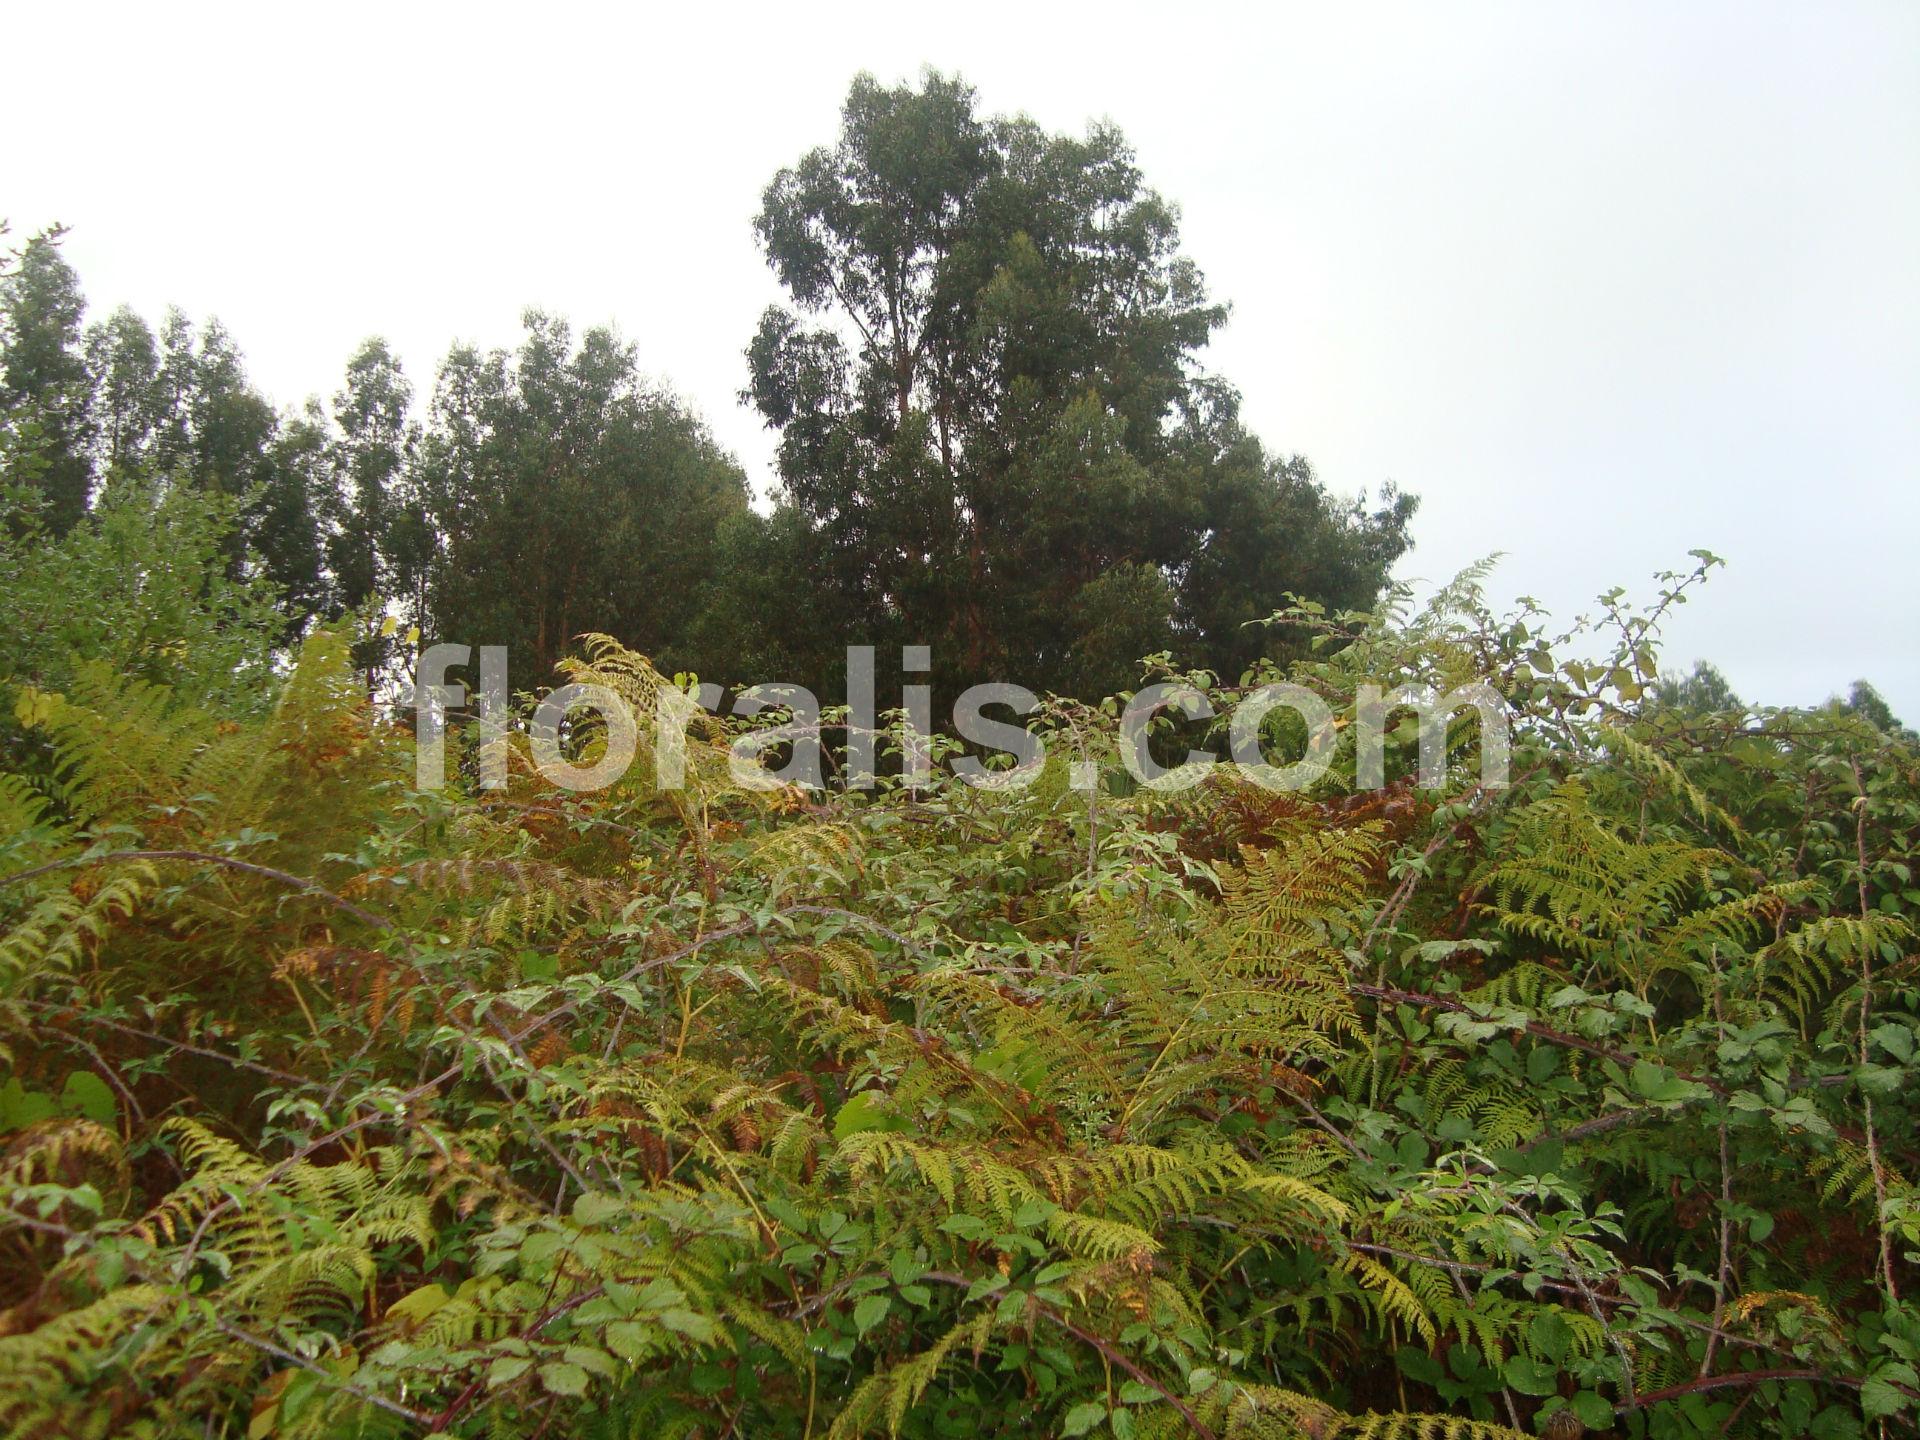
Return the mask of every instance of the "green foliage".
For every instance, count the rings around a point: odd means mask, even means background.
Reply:
[[[1370,604],[1405,548],[1413,500],[1388,493],[1374,512],[1332,498],[1302,460],[1273,457],[1241,426],[1232,387],[1199,371],[1198,354],[1226,315],[1180,247],[1175,207],[1147,186],[1122,135],[1106,124],[1079,138],[1048,134],[1027,117],[984,117],[965,82],[929,71],[919,86],[886,87],[864,74],[850,87],[836,144],[811,150],[768,185],[755,230],[794,307],[768,309],[748,349],[749,397],[779,434],[783,499],[801,522],[780,529],[811,574],[810,634],[795,637],[787,671],[813,685],[836,672],[844,643],[930,644],[934,685],[951,694],[987,675],[1094,700],[1134,678],[1133,661],[1178,640],[1195,661],[1238,675],[1276,637],[1248,627],[1300,591],[1331,605]]]
[[[1390,737],[1386,791],[1356,790],[1350,743],[1313,791],[1274,795],[1224,771],[1182,795],[1078,793],[1049,773],[1024,794],[937,784],[840,795],[741,785],[717,719],[689,726],[684,791],[659,791],[650,738],[627,780],[589,795],[551,789],[513,739],[507,790],[411,791],[409,746],[374,717],[352,667],[357,630],[316,633],[263,710],[70,660],[60,689],[21,691],[19,721],[46,764],[0,780],[0,1005],[13,1072],[0,1092],[0,1433],[123,1435],[1383,1436],[1860,1434],[1915,1418],[1913,1073],[1920,1041],[1910,922],[1920,763],[1908,741],[1845,711],[1705,713],[1639,697],[1653,628],[1615,596],[1611,658],[1567,660],[1584,638],[1485,613],[1471,577],[1422,611],[1286,617],[1325,643],[1285,673],[1332,693],[1356,679],[1443,684],[1486,660],[1518,711],[1511,788],[1415,788],[1416,745]],[[648,715],[668,679],[604,635],[563,676],[610,686]],[[1098,712],[1058,704],[1056,746],[1098,738]]]
[[[1810,712],[1744,704],[1711,668],[1660,678],[1659,622],[1719,562],[1703,551],[1642,610],[1610,591],[1594,625],[1489,609],[1477,566],[1420,608],[1383,578],[1407,544],[1408,497],[1343,504],[1240,427],[1235,395],[1194,363],[1222,315],[1117,131],[1072,139],[979,113],[965,84],[930,74],[918,88],[854,83],[839,140],[774,178],[756,228],[796,311],[770,310],[749,351],[750,397],[781,434],[782,503],[765,517],[693,413],[639,376],[631,346],[535,313],[516,352],[452,351],[425,414],[384,342],[357,349],[333,404],[277,415],[221,327],[119,312],[92,327],[53,230],[0,263],[0,582],[14,608],[0,669],[0,1436],[1025,1437],[1887,1436],[1920,1425],[1919,970],[1920,751],[1870,686]],[[873,792],[807,791],[729,763],[740,723],[693,717],[679,758],[646,725],[692,675],[802,678],[824,693],[844,642],[933,644],[939,685],[996,675],[1060,688],[1034,714],[1051,756],[1026,791],[887,779]],[[1370,754],[1343,724],[1311,789],[1278,794],[1222,769],[1183,793],[1071,782],[1070,761],[1106,753],[1119,704],[1088,702],[1144,673],[1205,689],[1221,717],[1252,687],[1287,679],[1346,711],[1362,684],[1440,694],[1484,680],[1512,712],[1511,785],[1481,783],[1478,722],[1450,721],[1434,775],[1405,716]],[[412,737],[379,702],[422,634],[511,648],[521,685],[552,678],[611,688],[643,721],[635,766],[599,792],[555,788],[516,733],[497,789],[456,726],[450,790],[413,790]],[[1155,743],[1225,748],[1220,720],[1163,725]],[[609,736],[580,720],[565,743],[590,764]],[[1277,717],[1261,740],[1276,755],[1307,738]]]
[[[71,528],[86,511],[92,480],[90,461],[92,384],[81,346],[81,324],[85,308],[77,276],[59,251],[64,229],[56,227],[32,237],[0,270],[0,428],[32,455],[32,466],[17,478],[27,480],[36,501],[35,514],[55,535]]]
[[[633,346],[596,327],[575,344],[565,322],[529,311],[526,338],[514,354],[455,347],[442,366],[428,429],[407,480],[428,539],[418,561],[422,606],[416,618],[439,638],[505,646],[530,680],[545,676],[580,632],[607,632],[675,667],[732,674],[741,657],[726,651],[727,636],[707,636],[718,645],[696,649],[698,618],[731,577],[715,566],[723,526],[747,523],[747,485],[736,464],[719,450],[704,426],[679,400],[640,377]],[[392,452],[378,449],[370,458],[389,465]],[[354,459],[356,478],[369,461]]]
[[[130,478],[109,487],[94,510],[63,535],[52,539],[34,527],[14,531],[0,514],[0,583],[12,608],[12,622],[0,636],[0,674],[12,691],[23,685],[54,693],[70,687],[79,668],[91,663],[110,675],[170,686],[185,698],[224,713],[257,701],[269,684],[275,643],[285,626],[272,589],[259,579],[228,575],[225,556],[235,517],[232,502],[191,489],[157,485]],[[17,718],[0,718],[0,734],[14,768],[20,766]]]

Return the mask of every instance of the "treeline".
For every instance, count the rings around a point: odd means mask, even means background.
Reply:
[[[406,636],[509,646],[518,685],[541,682],[576,635],[601,631],[675,669],[730,683],[793,680],[835,698],[847,643],[930,645],[937,688],[996,678],[1093,698],[1134,681],[1139,657],[1163,650],[1233,676],[1283,642],[1257,625],[1295,593],[1337,606],[1370,604],[1407,545],[1414,500],[1389,489],[1376,506],[1331,496],[1303,459],[1270,453],[1241,423],[1234,389],[1199,366],[1201,350],[1226,315],[1179,246],[1176,210],[1147,186],[1116,130],[1053,136],[1026,118],[985,117],[965,84],[929,73],[917,87],[854,81],[836,143],[809,152],[768,185],[755,230],[792,303],[768,312],[747,347],[744,396],[779,434],[778,485],[770,512],[753,508],[747,478],[685,401],[645,379],[619,337],[531,311],[516,350],[453,345],[423,396],[383,340],[364,342],[331,397],[286,409],[259,392],[227,330],[172,310],[157,326],[126,307],[93,322],[56,228],[29,238],[0,282],[0,435],[11,580],[26,587],[35,546],[100,547],[114,525],[219,536],[236,616],[271,605],[277,646],[350,613],[364,620],[358,663],[373,676],[406,661]],[[22,636],[0,662],[16,680],[44,681]]]
[[[522,344],[512,352],[453,346],[424,407],[387,343],[373,338],[354,351],[335,395],[282,412],[249,382],[236,344],[216,321],[198,327],[176,310],[156,330],[129,308],[84,328],[82,291],[54,232],[29,240],[5,286],[3,381],[16,473],[28,483],[14,521],[62,538],[128,490],[157,505],[163,490],[186,489],[214,499],[228,535],[231,580],[268,587],[290,641],[320,622],[360,611],[368,621],[362,663],[373,668],[392,658],[378,633],[389,614],[406,627],[510,645],[533,677],[547,672],[571,635],[587,629],[615,632],[664,657],[697,664],[725,643],[698,621],[725,578],[714,563],[727,547],[727,527],[753,523],[744,476],[685,404],[641,379],[632,349],[601,328],[575,340],[564,322],[530,311]]]

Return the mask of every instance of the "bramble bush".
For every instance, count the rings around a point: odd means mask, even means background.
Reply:
[[[0,1093],[0,1430],[10,1436],[1214,1436],[1854,1436],[1911,1431],[1920,1401],[1914,1086],[1920,1002],[1912,923],[1920,758],[1911,735],[1849,711],[1676,705],[1656,686],[1658,623],[1715,563],[1706,555],[1642,611],[1615,593],[1590,625],[1490,612],[1472,573],[1418,609],[1397,593],[1374,614],[1285,611],[1306,659],[1230,678],[1185,674],[1218,701],[1284,677],[1346,704],[1358,685],[1493,683],[1514,709],[1511,786],[1477,784],[1475,725],[1455,723],[1447,785],[1420,789],[1413,726],[1388,733],[1386,789],[1358,787],[1351,733],[1313,789],[1272,793],[1224,765],[1186,792],[1068,784],[1070,756],[1106,742],[1114,707],[1051,706],[1053,758],[1024,792],[884,780],[873,793],[743,787],[727,767],[728,721],[694,732],[686,789],[656,788],[648,747],[620,784],[588,795],[548,785],[514,739],[508,788],[413,789],[412,734],[371,708],[344,631],[309,636],[263,706],[139,679],[122,656],[82,658],[12,696],[22,764],[0,780],[0,1007],[10,1072]],[[652,709],[662,677],[640,656],[596,640],[562,668]]]

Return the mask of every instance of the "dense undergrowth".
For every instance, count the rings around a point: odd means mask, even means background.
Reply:
[[[341,636],[315,635],[264,711],[202,709],[92,663],[61,693],[17,696],[23,773],[0,778],[0,992],[12,1071],[0,1095],[0,1432],[9,1435],[940,1436],[1739,1435],[1904,1433],[1920,1410],[1915,1108],[1915,746],[1841,710],[1706,713],[1652,699],[1654,622],[1688,582],[1674,577],[1656,608],[1557,636],[1540,616],[1491,617],[1469,581],[1418,612],[1291,618],[1328,642],[1291,676],[1346,705],[1357,683],[1494,681],[1516,710],[1510,788],[1474,784],[1475,730],[1459,726],[1449,787],[1417,789],[1412,735],[1390,735],[1386,789],[1357,789],[1350,745],[1313,791],[1276,794],[1224,769],[1184,793],[1068,785],[1068,758],[1101,739],[1099,712],[1057,709],[1048,769],[1025,793],[885,784],[873,794],[742,787],[727,767],[722,726],[694,735],[687,789],[657,790],[648,750],[621,785],[588,795],[552,788],[515,751],[509,789],[413,790],[412,735],[370,709]],[[648,704],[660,679],[641,658],[602,644],[572,668]]]

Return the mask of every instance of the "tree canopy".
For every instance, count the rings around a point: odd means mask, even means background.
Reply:
[[[1137,656],[1178,645],[1196,660],[1238,673],[1261,650],[1262,637],[1242,629],[1297,591],[1332,604],[1370,603],[1406,545],[1412,499],[1389,493],[1374,512],[1329,497],[1303,461],[1274,458],[1240,426],[1235,391],[1199,368],[1199,353],[1226,316],[1179,245],[1176,209],[1147,186],[1121,134],[1099,125],[1081,139],[1048,134],[1027,118],[984,117],[965,83],[930,72],[919,86],[886,87],[863,75],[850,91],[837,144],[812,150],[768,185],[755,229],[793,307],[768,311],[749,349],[750,399],[780,435],[779,472],[820,587],[815,633],[931,645],[936,676],[951,687],[990,677],[1096,697],[1136,679]]]

